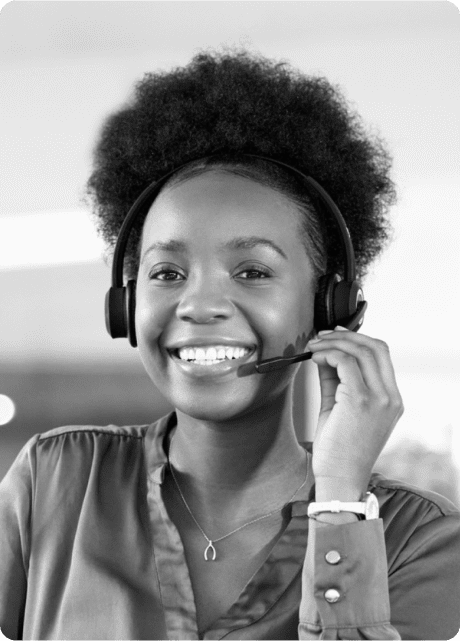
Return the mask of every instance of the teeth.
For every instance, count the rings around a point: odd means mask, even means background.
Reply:
[[[179,349],[178,353],[181,360],[198,362],[206,365],[218,363],[226,359],[229,360],[238,359],[243,357],[250,352],[246,347],[235,347],[213,346],[211,347],[203,348],[185,347]]]
[[[213,347],[211,347],[206,350],[206,360],[216,360],[217,356],[217,350]]]

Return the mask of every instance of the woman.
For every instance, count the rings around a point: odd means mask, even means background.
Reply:
[[[145,76],[131,102],[107,121],[98,144],[89,189],[96,206],[99,230],[112,248],[131,205],[148,186],[168,175],[133,228],[124,261],[126,276],[133,281],[129,337],[153,382],[176,409],[173,413],[149,426],[69,426],[35,436],[23,449],[1,486],[0,627],[9,638],[238,639],[448,639],[459,629],[460,512],[444,497],[372,474],[372,468],[403,410],[388,349],[381,341],[336,325],[320,332],[315,294],[324,274],[343,273],[344,258],[336,221],[327,216],[299,171],[317,180],[341,208],[353,241],[359,280],[390,234],[385,212],[394,199],[389,158],[381,142],[368,136],[339,93],[325,79],[304,77],[287,67],[244,53],[222,55],[200,54],[187,67]],[[292,386],[298,363],[260,374],[255,366],[262,360],[305,352],[318,364],[322,402],[313,448],[297,442],[292,421]]]

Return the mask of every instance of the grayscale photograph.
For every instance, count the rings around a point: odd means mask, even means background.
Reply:
[[[460,345],[458,338],[460,158],[459,8],[448,1],[41,1],[6,2],[0,13],[0,639],[55,640],[281,640],[360,639],[445,640],[457,638],[460,626]]]

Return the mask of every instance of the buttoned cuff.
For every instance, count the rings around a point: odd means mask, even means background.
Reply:
[[[348,524],[332,525],[317,524],[314,520],[310,520],[308,543],[302,578],[302,596],[299,614],[300,626],[313,632],[322,631],[321,638],[398,638],[400,636],[384,637],[371,635],[358,637],[342,636],[335,636],[334,630],[345,629],[382,628],[390,625],[390,608],[388,584],[386,551],[382,518]],[[299,638],[320,638],[313,635]],[[328,628],[332,636],[327,633]]]

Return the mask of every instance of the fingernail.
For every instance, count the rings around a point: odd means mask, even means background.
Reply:
[[[313,337],[315,338],[310,339],[307,344],[315,343],[320,341],[321,339],[317,337]]]
[[[323,330],[318,332],[318,336],[321,336],[326,335],[332,333],[333,333],[334,330]]]
[[[342,326],[337,326],[336,325],[335,330],[344,331],[348,331],[348,329]]]

